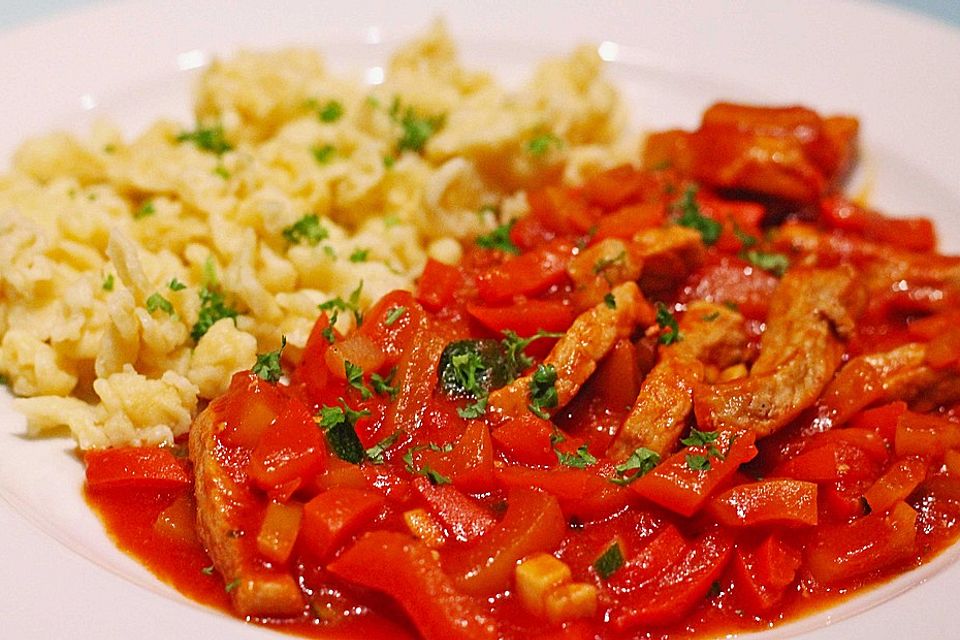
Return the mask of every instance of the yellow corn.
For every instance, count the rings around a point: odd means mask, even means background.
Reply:
[[[741,363],[728,367],[721,372],[718,379],[719,382],[726,382],[747,377],[748,371],[745,365]]]
[[[567,565],[550,554],[540,553],[527,558],[517,566],[515,572],[517,594],[520,600],[529,611],[539,616],[544,615],[546,597],[555,588],[571,581],[571,572]]]

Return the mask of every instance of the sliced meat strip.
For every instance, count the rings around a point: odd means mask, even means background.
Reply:
[[[644,447],[663,455],[673,449],[685,426],[692,407],[692,394],[694,386],[703,379],[705,362],[724,368],[742,362],[746,356],[748,338],[744,329],[742,316],[725,306],[697,300],[689,304],[679,323],[681,341],[661,347],[659,361],[645,378],[635,403],[608,451],[608,457],[617,460],[624,459],[639,447]]]
[[[255,548],[256,532],[244,530],[242,522],[250,522],[249,514],[258,507],[248,489],[236,482],[221,465],[216,456],[217,441],[214,434],[221,423],[216,416],[219,403],[215,401],[195,419],[190,432],[189,445],[190,456],[194,466],[198,534],[217,570],[231,586],[230,593],[235,609],[240,616],[263,617],[284,617],[297,616],[303,613],[305,605],[299,586],[291,575],[260,560]]]
[[[635,235],[633,241],[634,252],[642,259],[643,263],[639,284],[642,291],[654,299],[663,298],[704,262],[705,250],[701,234],[696,230],[682,226],[673,225],[664,227],[646,230]]]
[[[825,270],[796,269],[787,273],[773,295],[766,329],[760,341],[760,355],[746,378],[714,385],[698,384],[694,391],[695,414],[701,429],[752,430],[759,436],[765,436],[785,425],[816,400],[839,366],[844,350],[844,340],[853,332],[855,321],[866,302],[853,268],[839,267]]]
[[[580,314],[565,334],[559,339],[543,362],[543,365],[552,365],[557,373],[555,387],[558,398],[558,406],[544,409],[553,413],[567,404],[595,370],[598,362],[611,350],[617,340],[629,337],[638,325],[648,326],[654,322],[654,310],[633,281],[617,285],[611,292],[615,301],[612,306],[603,302]],[[511,417],[520,415],[528,410],[531,380],[534,374],[528,374],[491,393],[488,402],[488,412],[493,416]]]

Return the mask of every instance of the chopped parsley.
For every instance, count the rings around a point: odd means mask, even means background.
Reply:
[[[192,326],[191,336],[196,343],[209,330],[211,326],[221,319],[226,318],[236,319],[239,314],[237,310],[227,305],[222,294],[218,290],[205,286],[200,289],[199,294],[201,305],[197,322]]]
[[[676,224],[697,230],[701,235],[704,244],[709,245],[715,244],[721,235],[722,229],[722,224],[703,215],[696,201],[696,187],[688,187],[682,197],[672,205],[680,214]]]
[[[702,316],[703,321],[712,322],[719,318],[720,314],[719,310],[711,313]]]
[[[416,451],[427,449],[434,451],[446,453],[452,451],[453,447],[452,443],[447,443],[441,447],[433,443],[429,443],[428,445],[412,447],[404,454],[402,458],[408,471],[413,474],[426,476],[433,485],[451,484],[451,479],[433,469],[427,464],[422,465],[418,468],[414,463],[413,459],[413,455]]]
[[[563,336],[563,333],[551,332],[539,330],[532,336],[528,338],[520,338],[516,333],[511,330],[504,330],[503,333],[505,337],[501,343],[506,352],[510,366],[519,373],[530,367],[533,363],[533,359],[526,355],[524,351],[531,343],[540,338],[559,338]]]
[[[603,300],[606,306],[611,309],[616,309],[616,301],[614,296],[611,292],[607,292],[609,293],[605,294]]]
[[[682,336],[679,329],[679,324],[674,316],[662,302],[656,303],[656,321],[659,327],[668,330],[659,336],[659,342],[665,345],[669,345],[682,340]]]
[[[619,542],[615,541],[594,561],[593,566],[598,575],[602,579],[607,579],[623,566],[625,559],[622,551]]]
[[[319,216],[315,214],[306,214],[293,224],[283,229],[281,234],[292,244],[297,244],[305,242],[313,246],[315,246],[328,237],[329,233],[327,229],[321,225]]]
[[[104,279],[102,283],[102,289],[106,291],[113,291],[115,283],[115,278],[112,273],[107,275]]]
[[[9,386],[10,382],[8,376],[0,374],[0,386]]]
[[[760,251],[751,249],[743,253],[743,258],[755,266],[771,273],[778,277],[782,277],[790,266],[790,262],[786,255],[781,253]]]
[[[396,306],[389,310],[385,317],[384,322],[384,326],[391,326],[405,314],[408,309],[404,306]]]
[[[374,464],[382,464],[385,462],[384,457],[385,452],[398,440],[401,431],[396,431],[371,447],[365,450],[366,457]]]
[[[520,249],[514,244],[510,237],[510,232],[515,224],[517,219],[513,219],[508,223],[500,225],[488,234],[475,237],[475,244],[482,248],[502,251],[509,254],[518,255],[521,253]]]
[[[376,373],[371,374],[370,379],[370,383],[376,393],[383,396],[388,396],[392,399],[395,398],[399,391],[398,387],[392,385],[397,372],[397,367],[393,367],[386,377],[384,377]]]
[[[557,378],[557,372],[552,364],[540,364],[531,378],[529,386],[531,402],[527,406],[537,416],[544,419],[549,419],[549,414],[544,410],[558,406],[559,400],[555,385]]]
[[[141,205],[141,206],[134,214],[134,219],[141,219],[147,217],[156,213],[155,205],[154,205],[153,201],[147,201]]]
[[[311,152],[316,161],[321,165],[329,163],[333,158],[336,153],[335,148],[329,144],[324,144],[326,145],[312,147]]]
[[[477,419],[483,417],[486,412],[488,400],[487,396],[484,396],[473,403],[457,409],[457,412],[460,417],[466,419]]]
[[[318,116],[321,121],[327,123],[332,123],[337,121],[344,115],[344,109],[342,104],[336,100],[330,100],[318,109]]]
[[[395,98],[389,112],[391,119],[402,127],[402,133],[396,145],[396,153],[399,154],[407,150],[420,153],[429,139],[442,128],[445,122],[445,115],[429,116],[418,115],[412,107],[408,106],[401,112],[400,98]]]
[[[356,422],[362,417],[370,415],[369,410],[357,411],[349,407],[342,398],[338,398],[342,406],[322,406],[320,416],[314,418],[325,434],[328,445],[339,458],[345,461],[358,464],[365,458],[366,452],[355,430]]]
[[[383,161],[384,168],[388,170],[393,168],[397,159],[392,156],[384,156]]]
[[[213,173],[225,180],[228,180],[231,176],[230,172],[221,164],[219,164],[214,168]]]
[[[349,257],[350,262],[359,263],[366,262],[368,258],[369,253],[369,249],[361,249],[357,248],[359,249],[354,250]]]
[[[229,593],[236,589],[240,584],[240,580],[241,579],[237,578],[226,584],[224,588],[227,593]]]
[[[530,139],[526,144],[526,151],[531,155],[537,157],[541,157],[545,155],[553,148],[559,148],[563,146],[563,141],[555,135],[548,132],[536,136]]]
[[[708,456],[699,454],[685,454],[685,460],[687,465],[691,470],[700,471],[707,471],[711,469],[711,463]]]
[[[222,126],[220,124],[210,127],[199,127],[193,131],[185,131],[180,133],[176,138],[176,142],[193,142],[199,149],[221,155],[233,149],[232,145],[226,140]]]
[[[372,396],[372,392],[365,386],[363,379],[363,371],[361,367],[345,360],[344,365],[346,380],[349,386],[359,391],[362,399],[364,400],[368,399]]]
[[[205,575],[209,575],[207,576],[213,575],[214,571],[214,566],[212,565],[211,565],[203,567],[200,571]]]
[[[339,296],[318,305],[319,310],[329,311],[331,310],[342,311],[349,311],[353,313],[357,326],[361,325],[363,321],[363,315],[359,308],[359,301],[363,285],[362,279],[355,290],[350,293],[347,301],[345,301]]]
[[[286,337],[282,336],[280,349],[256,356],[256,362],[251,370],[257,376],[266,381],[274,384],[278,382],[283,374],[281,363],[281,358],[282,352],[286,345]]]
[[[653,451],[644,447],[640,447],[635,450],[625,461],[615,467],[616,476],[610,479],[611,482],[622,486],[627,485],[644,476],[660,463],[661,459],[660,455]]]
[[[608,269],[615,265],[623,265],[626,257],[625,249],[615,256],[611,257],[603,257],[597,260],[593,266],[593,273],[596,275],[604,275]]]
[[[719,436],[719,433],[715,431],[706,432],[697,430],[696,428],[691,428],[690,434],[688,437],[681,439],[681,443],[686,446],[705,446],[710,445],[716,442]]]
[[[587,443],[577,448],[574,453],[569,453],[559,450],[556,445],[565,441],[566,439],[558,430],[551,435],[550,439],[554,452],[560,464],[572,468],[583,469],[596,463],[597,459],[589,452]]]
[[[687,465],[691,470],[702,471],[706,471],[711,469],[711,458],[715,458],[722,462],[725,458],[724,454],[717,448],[716,443],[719,437],[719,432],[713,431],[705,432],[692,428],[689,436],[681,440],[681,444],[690,447],[706,447],[707,451],[707,455],[699,454],[686,454],[685,458]]]
[[[736,238],[740,240],[742,249],[746,250],[756,245],[758,241],[755,237],[743,231],[738,225],[734,224],[733,228],[733,232]]]
[[[172,291],[181,291],[187,288],[187,286],[174,277],[168,284],[168,288]]]
[[[163,297],[159,293],[155,292],[146,299],[145,304],[147,311],[151,314],[158,310],[163,311],[169,315],[174,315],[174,309],[170,301]]]

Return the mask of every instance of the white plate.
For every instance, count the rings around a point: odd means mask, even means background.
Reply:
[[[612,74],[631,103],[636,124],[647,126],[693,126],[703,108],[716,99],[803,103],[821,110],[854,113],[862,118],[866,174],[874,180],[873,202],[893,213],[930,215],[938,222],[945,250],[960,249],[960,31],[884,6],[818,0],[722,3],[633,3],[593,2],[588,10],[574,3],[541,1],[449,4],[423,1],[257,2],[175,0],[131,2],[92,8],[0,35],[0,78],[4,78],[0,114],[0,167],[22,138],[58,127],[83,132],[94,118],[108,115],[132,134],[160,115],[190,121],[190,86],[199,63],[242,46],[266,47],[297,43],[320,47],[337,66],[361,69],[382,63],[393,46],[417,33],[436,16],[446,16],[467,64],[494,69],[508,80],[522,76],[535,60],[585,41],[601,43]],[[83,470],[67,440],[26,441],[23,422],[3,396],[0,403],[0,608],[3,612],[3,638],[132,638],[166,640],[171,637],[278,638],[273,632],[246,625],[186,601],[112,546],[79,494]],[[772,637],[801,634],[811,638],[956,638],[953,595],[960,590],[959,547],[927,566],[847,604],[774,631]]]

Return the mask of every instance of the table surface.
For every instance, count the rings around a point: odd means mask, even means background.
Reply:
[[[55,14],[99,3],[105,2],[105,0],[2,0],[3,7],[0,11],[0,29],[6,28],[42,19]],[[909,10],[955,26],[960,27],[960,0],[863,0],[871,2],[880,2]]]

